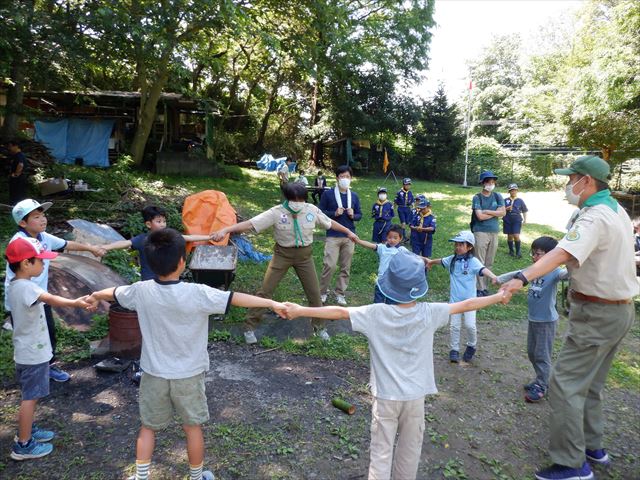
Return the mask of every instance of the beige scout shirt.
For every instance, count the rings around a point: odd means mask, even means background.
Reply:
[[[571,277],[571,288],[583,294],[611,300],[619,300],[628,299],[638,294],[638,284],[635,277],[633,234],[630,219],[625,210],[618,204],[617,213],[607,206],[601,204],[591,207],[583,208],[573,225],[558,246],[576,258],[567,264]]]
[[[252,225],[256,232],[260,232],[274,225],[274,238],[277,244],[283,247],[295,247],[295,239],[294,226],[292,214],[281,205],[277,205],[266,211],[250,219]],[[332,226],[331,219],[315,206],[306,202],[298,215],[298,220],[302,234],[302,238],[305,246],[311,245],[313,238],[313,231],[317,223],[318,225],[328,230]]]

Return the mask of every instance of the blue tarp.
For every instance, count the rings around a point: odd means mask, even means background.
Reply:
[[[90,166],[109,167],[108,152],[109,140],[115,120],[62,119],[54,121],[35,121],[35,140],[41,142],[49,148],[53,157],[61,163],[74,163],[77,158],[82,158],[84,165]]]
[[[260,262],[269,261],[272,257],[271,255],[267,255],[262,253],[255,250],[251,242],[242,236],[238,235],[233,235],[232,238],[233,243],[236,245],[238,257],[241,261],[246,261],[250,260],[256,262]]]
[[[286,157],[274,158],[271,154],[265,153],[261,157],[257,162],[257,166],[262,170],[269,171],[267,172],[275,171],[286,162]],[[295,163],[290,168],[290,173],[295,172]]]

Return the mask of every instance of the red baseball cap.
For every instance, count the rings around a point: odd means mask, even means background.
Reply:
[[[9,263],[17,263],[23,260],[32,258],[47,259],[53,259],[57,257],[59,253],[44,250],[42,246],[38,240],[34,238],[19,237],[9,243],[5,251],[5,255]]]

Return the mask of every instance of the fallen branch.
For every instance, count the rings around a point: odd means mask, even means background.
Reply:
[[[257,356],[260,355],[277,350],[281,348],[280,346],[277,347],[265,350],[258,352],[253,353],[253,356]]]

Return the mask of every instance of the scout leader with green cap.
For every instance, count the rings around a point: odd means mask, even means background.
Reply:
[[[577,218],[557,247],[526,269],[517,273],[514,279],[504,284],[501,289],[515,292],[532,280],[540,277],[565,263],[571,277],[569,325],[565,341],[551,374],[549,389],[549,399],[552,411],[549,423],[551,429],[549,450],[553,466],[535,473],[538,480],[558,480],[573,478],[594,479],[589,463],[609,464],[609,457],[602,443],[604,426],[601,397],[606,378],[619,345],[633,323],[635,315],[632,297],[639,293],[633,260],[633,238],[630,218],[612,196],[607,183],[610,171],[609,166],[604,160],[594,156],[581,156],[568,168],[555,170],[556,174],[570,176],[565,189],[567,201],[580,208]]]
[[[226,234],[246,232],[253,229],[257,233],[274,226],[273,234],[275,242],[273,256],[269,264],[263,280],[262,286],[255,295],[265,298],[271,298],[277,286],[289,269],[293,266],[301,283],[310,306],[315,307],[322,306],[320,288],[312,254],[313,231],[316,225],[341,232],[353,241],[358,238],[353,232],[328,217],[317,207],[307,202],[307,190],[303,184],[295,182],[283,184],[282,189],[286,201],[248,220],[223,229],[211,235],[214,241],[221,241]],[[247,344],[257,343],[254,331],[261,319],[265,309],[249,309],[246,319],[244,336]],[[312,325],[316,334],[323,340],[329,340],[329,335],[324,327],[324,320],[312,319]]]

